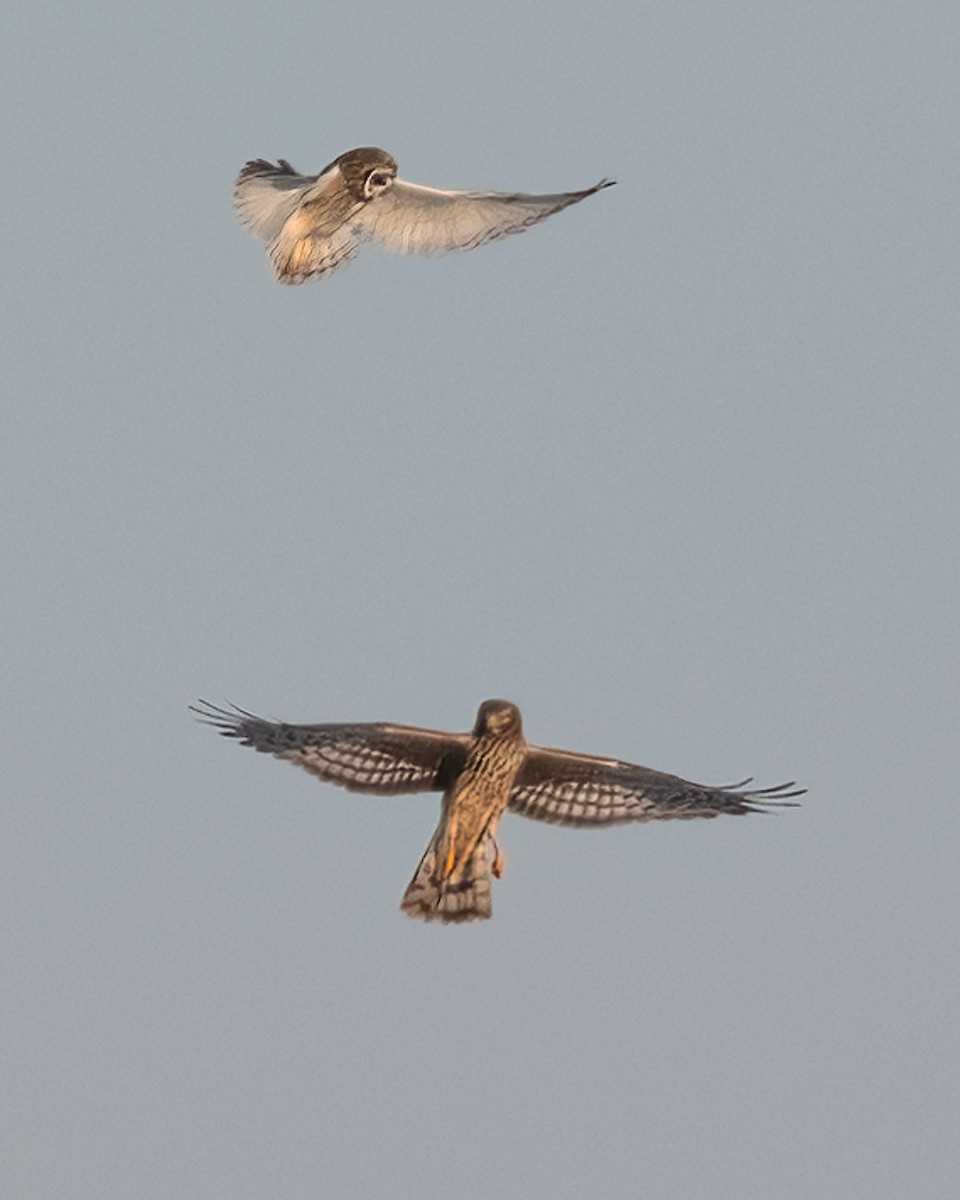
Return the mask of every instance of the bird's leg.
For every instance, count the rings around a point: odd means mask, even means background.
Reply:
[[[492,836],[495,853],[494,860],[491,867],[492,874],[498,879],[502,877],[505,869],[505,859],[494,834]]]
[[[456,838],[458,821],[455,814],[451,814],[446,830],[447,846],[447,852],[445,857],[445,861],[442,873],[442,878],[449,878],[453,870],[456,859]]]

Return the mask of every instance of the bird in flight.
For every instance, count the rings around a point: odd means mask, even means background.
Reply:
[[[749,789],[750,779],[721,788],[703,786],[678,777],[619,760],[539,747],[525,742],[519,709],[512,703],[491,698],[480,705],[472,733],[452,733],[388,723],[302,725],[270,722],[237,708],[224,709],[200,700],[191,710],[225,736],[299,766],[323,780],[355,791],[384,795],[436,791],[443,792],[440,821],[400,904],[406,914],[426,921],[461,922],[490,917],[492,877],[501,877],[504,861],[496,839],[497,824],[506,810],[555,824],[593,828],[635,821],[742,814],[786,804],[806,792],[791,782],[763,789]]]
[[[360,147],[341,155],[316,175],[301,175],[283,158],[275,164],[262,159],[247,162],[236,180],[233,206],[240,222],[265,243],[280,283],[295,284],[330,273],[354,257],[363,241],[377,242],[389,251],[433,255],[471,249],[524,229],[614,183],[606,179],[582,191],[540,195],[439,190],[398,179],[396,162],[387,152],[373,147]]]

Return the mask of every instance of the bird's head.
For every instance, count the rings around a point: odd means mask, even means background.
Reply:
[[[477,715],[474,731],[475,736],[489,735],[500,736],[521,732],[521,715],[517,706],[509,702],[497,699],[485,700],[480,706]]]
[[[357,200],[370,200],[380,193],[391,187],[397,174],[397,164],[389,154],[379,148],[371,147],[362,147],[348,151],[336,160],[346,186]]]

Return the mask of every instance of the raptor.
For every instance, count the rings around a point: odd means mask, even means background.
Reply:
[[[708,787],[628,762],[536,746],[524,741],[520,710],[510,702],[490,698],[480,705],[472,733],[447,732],[389,723],[299,725],[270,722],[238,708],[223,708],[201,701],[190,709],[225,736],[303,768],[323,780],[355,791],[384,795],[436,791],[443,792],[440,821],[400,904],[406,914],[428,921],[460,922],[491,917],[491,878],[501,876],[504,861],[496,840],[497,824],[506,810],[551,823],[583,827],[610,826],[625,822],[737,815],[787,805],[805,792],[792,782],[761,789],[750,788],[750,778],[726,787]]]
[[[263,159],[246,162],[235,183],[234,208],[239,221],[265,243],[279,282],[293,284],[330,274],[356,255],[363,241],[375,242],[391,252],[437,255],[471,249],[525,229],[613,184],[606,179],[582,191],[540,194],[440,190],[399,179],[394,157],[377,147],[359,147],[341,155],[315,175],[301,175],[283,158],[275,164]]]

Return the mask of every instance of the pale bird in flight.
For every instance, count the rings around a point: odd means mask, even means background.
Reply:
[[[791,782],[763,789],[749,789],[750,779],[724,787],[710,787],[619,760],[539,747],[524,741],[519,709],[512,703],[493,699],[481,703],[472,733],[452,733],[388,723],[296,725],[266,721],[240,709],[223,709],[201,701],[191,709],[225,736],[299,766],[323,780],[355,791],[384,795],[436,791],[443,792],[440,821],[400,904],[404,913],[427,921],[460,922],[490,917],[492,877],[500,878],[504,860],[496,841],[497,823],[506,810],[555,824],[594,828],[635,821],[737,815],[786,804],[805,792]]]
[[[330,273],[353,258],[363,241],[373,241],[393,252],[435,255],[471,249],[524,229],[614,183],[606,179],[583,191],[541,195],[440,190],[398,179],[396,162],[387,152],[373,147],[361,147],[341,155],[315,176],[301,175],[283,158],[276,165],[260,158],[246,163],[235,184],[234,207],[240,222],[265,243],[280,282],[294,284]]]

